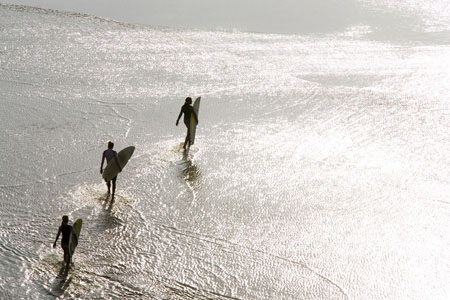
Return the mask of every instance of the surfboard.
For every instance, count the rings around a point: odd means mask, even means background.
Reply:
[[[191,145],[194,144],[196,131],[197,123],[196,119],[195,119],[194,115],[191,115],[190,124],[190,143]],[[195,101],[193,105],[194,112],[195,112],[197,116],[198,118],[199,113],[199,109],[201,97],[198,97]]]
[[[77,219],[73,225],[72,224],[73,229],[70,240],[69,241],[69,248],[70,256],[72,257],[74,253],[76,246],[77,248],[80,233],[82,226],[82,219]]]
[[[105,181],[109,181],[113,179],[120,172],[116,162],[115,159],[111,159],[108,163],[106,167],[103,171],[102,176],[103,177]],[[118,152],[118,158],[122,169],[124,168],[131,157],[133,155],[135,148],[134,146],[130,146]]]

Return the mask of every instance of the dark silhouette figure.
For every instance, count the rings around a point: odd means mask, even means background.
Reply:
[[[71,257],[69,248],[69,244],[70,240],[73,236],[76,238],[76,235],[72,235],[73,231],[73,227],[72,226],[68,224],[69,220],[68,215],[67,217],[66,215],[62,217],[62,223],[60,227],[59,228],[53,247],[56,248],[56,244],[58,239],[59,239],[60,234],[62,233],[62,235],[61,246],[64,252],[64,261],[66,262],[66,266],[68,267],[71,261]]]
[[[118,155],[116,151],[112,150],[114,146],[113,142],[109,141],[107,147],[109,148],[103,152],[100,170],[101,175],[103,172],[103,165],[106,158],[107,163],[109,163],[113,158],[117,164],[117,167],[118,165],[120,173],[122,170],[118,157]],[[116,182],[117,176],[115,176],[112,180],[108,181],[106,181],[106,183],[108,190],[108,194],[110,194],[111,192],[111,183],[112,181],[112,197],[114,198],[116,187]]]
[[[181,107],[181,110],[176,122],[176,126],[178,126],[179,120],[184,113],[184,123],[187,128],[187,133],[185,141],[183,147],[185,150],[187,145],[191,146],[190,141],[190,125],[191,115],[193,114],[196,120],[196,121],[198,125],[198,118],[192,106],[192,101],[191,97],[187,97],[185,100],[185,104]]]

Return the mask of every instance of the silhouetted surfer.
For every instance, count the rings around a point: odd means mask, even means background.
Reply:
[[[184,124],[186,125],[187,129],[187,133],[185,141],[183,148],[186,149],[186,145],[187,145],[189,141],[189,147],[190,145],[190,124],[191,114],[193,114],[198,124],[198,118],[191,104],[192,104],[192,99],[188,96],[185,101],[185,103],[181,108],[181,110],[176,122],[176,126],[178,126],[179,120],[181,117],[183,113],[184,115]]]
[[[66,215],[62,217],[62,223],[60,227],[59,228],[53,247],[56,248],[56,244],[59,237],[62,232],[62,235],[61,246],[64,252],[64,261],[65,261],[68,267],[71,261],[71,257],[69,248],[69,244],[70,240],[72,237],[73,227],[72,226],[68,224],[69,220],[68,215],[67,217]],[[75,237],[76,239],[76,235],[73,235]]]
[[[103,165],[106,158],[107,163],[109,163],[113,158],[117,164],[118,167],[120,172],[122,171],[118,157],[118,155],[116,151],[112,150],[114,146],[113,142],[109,141],[107,147],[109,148],[103,152],[101,165],[100,170],[101,175],[103,172]],[[111,193],[111,182],[112,180],[112,197],[114,197],[116,188],[116,182],[117,176],[115,176],[111,181],[106,181],[106,183],[108,190],[108,194]]]

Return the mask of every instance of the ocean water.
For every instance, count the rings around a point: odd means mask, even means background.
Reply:
[[[111,21],[92,16],[20,6],[0,5],[0,284],[0,299],[418,299],[449,299],[450,241],[449,230],[450,210],[450,136],[450,69],[449,8],[444,0],[425,6],[421,1],[381,2],[366,4],[403,30],[391,30],[363,23],[322,33],[280,34],[160,28]],[[118,178],[117,197],[111,200],[99,173],[101,156],[108,140],[114,141],[116,151],[133,144],[137,151]],[[78,248],[69,271],[65,271],[60,247],[51,248],[63,214],[84,221]],[[186,96],[202,96],[196,142],[187,153],[182,148],[186,128],[174,124]],[[408,19],[407,29],[401,26]]]

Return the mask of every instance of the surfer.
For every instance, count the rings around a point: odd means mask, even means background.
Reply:
[[[66,263],[68,267],[70,265],[71,259],[69,247],[69,242],[72,236],[73,229],[73,227],[72,226],[68,224],[69,220],[68,216],[65,214],[62,218],[62,222],[60,227],[59,228],[55,241],[52,248],[56,248],[56,244],[58,239],[59,239],[60,234],[62,233],[62,235],[61,246],[64,252],[64,260]],[[76,235],[73,235],[75,237],[76,239]]]
[[[120,173],[122,170],[118,157],[118,156],[117,152],[113,150],[114,144],[113,142],[109,141],[107,145],[108,149],[103,152],[101,165],[100,170],[101,175],[103,172],[103,165],[106,158],[107,163],[109,163],[113,158],[117,164]],[[111,180],[106,182],[106,183],[108,190],[108,194],[110,194],[111,192],[111,183],[112,181],[112,197],[114,198],[116,187],[116,182],[117,176],[116,176]]]
[[[190,124],[191,114],[193,114],[196,120],[196,121],[198,125],[198,119],[197,114],[196,114],[192,105],[192,101],[191,97],[187,97],[185,100],[185,104],[181,107],[181,110],[176,122],[176,126],[178,126],[179,120],[181,117],[183,113],[184,115],[184,124],[186,125],[187,129],[187,133],[185,141],[183,148],[186,149],[186,145],[189,143],[189,147],[190,145]]]

